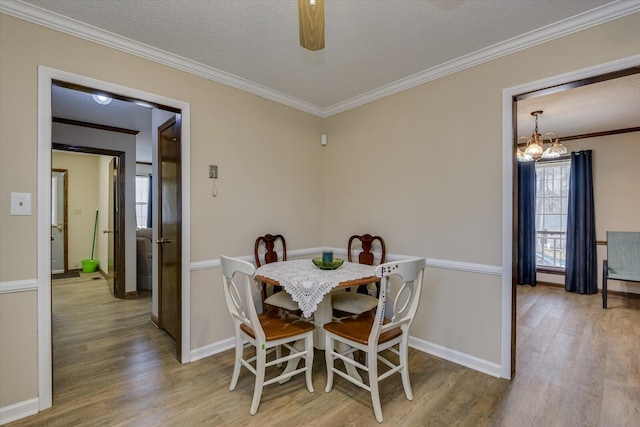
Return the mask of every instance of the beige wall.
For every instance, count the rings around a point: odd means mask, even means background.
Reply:
[[[59,152],[52,152],[52,168],[68,169],[68,265],[69,269],[80,269],[82,259],[91,259],[92,242],[96,209],[99,205],[98,196],[98,156]],[[95,258],[99,259],[96,251]]]
[[[640,169],[638,162],[640,155],[640,132],[630,133],[570,141],[565,144],[570,151],[584,150],[589,149],[593,150],[593,172],[596,228],[596,238],[600,241],[607,241],[606,231],[640,231]],[[640,293],[640,283],[611,280],[608,284],[608,289],[627,292]],[[598,288],[602,288],[602,262],[606,257],[606,246],[598,245]],[[564,276],[544,274],[538,274],[538,280],[564,284]]]
[[[6,204],[11,192],[31,192],[37,213],[37,69],[42,65],[134,88],[190,103],[191,113],[191,247],[192,261],[216,259],[220,254],[243,255],[251,253],[255,237],[266,232],[279,232],[286,235],[291,250],[316,246],[322,241],[323,207],[324,200],[322,191],[324,154],[319,143],[322,119],[232,88],[161,65],[28,23],[2,14],[0,18],[0,138],[0,199],[1,203],[0,282],[36,279],[36,216],[12,217]],[[192,348],[200,347],[231,337],[226,310],[210,308],[219,298],[211,298],[221,287],[218,269],[192,273]],[[29,346],[2,359],[3,369],[18,373],[34,370],[23,353],[36,358],[36,341],[30,341]],[[25,399],[1,382],[1,408]],[[211,181],[208,177],[208,164],[219,164],[218,197],[211,197]],[[32,398],[37,387],[31,374],[24,373]],[[3,294],[2,299],[9,305],[18,297],[13,294]],[[37,331],[19,316],[14,319],[25,324],[32,336]],[[0,329],[11,327],[4,321]],[[36,313],[35,302],[31,313]]]
[[[37,376],[38,368],[36,348],[37,344],[37,296],[35,290],[26,292],[16,292],[9,294],[0,294],[0,408],[14,403],[32,399],[37,396]]]
[[[219,255],[248,255],[256,235],[275,231],[285,234],[290,250],[324,245],[343,247],[349,234],[370,231],[383,235],[392,253],[426,256],[432,258],[495,265],[501,264],[502,149],[501,96],[504,88],[636,54],[640,46],[637,36],[640,16],[632,16],[475,67],[324,120],[232,88],[0,14],[0,134],[2,155],[0,159],[0,224],[2,228],[0,281],[35,278],[36,217],[10,217],[4,203],[11,191],[36,192],[37,160],[37,65],[43,65],[177,99],[191,103],[191,261],[216,259]],[[415,327],[415,337],[500,364],[500,277],[429,268],[422,309]],[[230,321],[219,297],[220,279],[216,269],[191,272],[191,348],[198,348],[231,337]],[[32,365],[13,354],[2,360],[3,368],[23,373]],[[207,164],[219,164],[218,197],[212,198]],[[25,399],[2,384],[0,408]],[[322,148],[318,142],[320,134],[329,134],[329,146]],[[37,352],[33,341],[24,349],[31,357]],[[24,379],[34,391],[34,378],[25,374]],[[29,319],[18,314],[16,321],[29,326]],[[9,304],[18,297],[13,294],[1,297]],[[35,328],[23,327],[33,336]]]
[[[354,232],[368,232],[384,235],[388,252],[424,256],[430,258],[500,266],[502,250],[502,89],[508,88],[636,54],[640,51],[637,29],[640,25],[640,13],[632,16],[528,49],[436,80],[326,119],[326,131],[329,136],[326,166],[325,245],[344,246],[346,237]],[[416,322],[412,334],[420,339],[496,363],[500,363],[501,277],[428,268],[420,322]],[[437,307],[426,308],[423,302],[436,298]]]

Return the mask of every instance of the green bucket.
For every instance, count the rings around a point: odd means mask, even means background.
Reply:
[[[90,273],[95,272],[99,264],[99,261],[95,259],[88,259],[86,260],[82,260],[82,271],[85,273]]]

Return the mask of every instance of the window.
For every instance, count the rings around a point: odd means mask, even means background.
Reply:
[[[536,263],[538,267],[548,267],[564,269],[566,260],[566,241],[567,219],[568,191],[570,164],[570,160],[536,163]]]
[[[147,219],[149,195],[149,176],[136,176],[135,186],[136,204],[136,218],[137,228],[147,228]]]

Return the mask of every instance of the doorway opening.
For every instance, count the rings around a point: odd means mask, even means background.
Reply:
[[[52,168],[52,182],[51,186],[52,190],[51,201],[51,262],[52,278],[56,275],[64,275],[69,272],[68,263],[68,169],[62,169]]]
[[[38,104],[38,121],[39,125],[38,142],[38,203],[44,206],[50,205],[52,192],[51,177],[51,153],[58,138],[54,139],[52,129],[55,117],[53,113],[52,92],[54,87],[72,87],[83,94],[98,94],[115,99],[136,102],[152,108],[163,107],[165,112],[188,119],[190,106],[186,103],[145,92],[44,67],[39,67]],[[38,216],[38,281],[39,285],[38,300],[38,369],[39,409],[44,410],[52,405],[52,337],[51,298],[52,292],[51,269],[51,210],[40,210]],[[176,354],[180,355],[180,362],[185,363],[190,361],[189,306],[189,216],[187,215],[180,228],[181,240],[181,257],[178,261],[181,267],[180,286],[182,299],[178,301],[181,311],[181,341],[176,343]],[[186,125],[182,126],[180,135],[183,156],[181,166],[187,170],[189,165],[189,128],[187,119]],[[182,198],[179,202],[182,210],[188,212],[189,178],[181,169]],[[135,243],[135,226],[131,227],[126,222],[129,212],[127,208],[125,219],[127,234],[124,239],[125,253],[129,258],[133,254],[135,259],[135,250],[128,250],[128,239]],[[133,175],[124,179],[124,195],[134,195],[134,190],[127,187],[135,182],[135,167],[127,167],[124,173]],[[126,268],[125,273],[125,290],[132,283],[135,291],[135,269]],[[135,224],[135,203],[130,204],[132,220]],[[132,160],[135,156],[127,157],[128,164],[133,164]]]
[[[518,229],[517,224],[518,209],[516,204],[518,196],[516,158],[515,153],[517,149],[517,135],[523,134],[530,128],[517,125],[517,103],[529,99],[536,102],[544,96],[561,93],[566,97],[571,96],[570,89],[580,88],[600,82],[617,79],[638,73],[639,57],[632,57],[610,63],[507,89],[503,90],[503,251],[502,310],[502,369],[501,376],[505,378],[514,378],[516,370],[516,322],[517,290],[516,286],[517,246]],[[566,132],[564,141],[636,132],[640,129],[635,126],[616,126],[623,129],[600,129],[605,132],[587,130],[583,132]],[[548,127],[556,132],[556,124]],[[572,152],[574,147],[568,147]],[[534,110],[543,110],[539,107]]]
[[[52,143],[52,166],[66,166],[66,180],[71,189],[65,199],[65,207],[71,206],[71,216],[65,221],[65,229],[71,229],[70,238],[65,239],[65,246],[72,249],[69,253],[73,272],[82,271],[86,273],[96,271],[102,275],[108,283],[113,296],[120,299],[136,297],[137,291],[126,292],[126,248],[124,242],[127,229],[125,222],[125,214],[127,206],[124,196],[124,184],[126,153],[118,151],[57,143]],[[89,268],[83,262],[88,259],[95,261]],[[53,213],[54,196],[52,191],[52,211]],[[54,248],[52,239],[52,260]]]

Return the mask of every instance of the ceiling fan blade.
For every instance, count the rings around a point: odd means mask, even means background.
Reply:
[[[324,0],[315,0],[315,5],[312,5],[310,0],[298,0],[299,12],[299,23],[300,45],[308,50],[315,51],[323,49],[325,44],[324,29]]]

